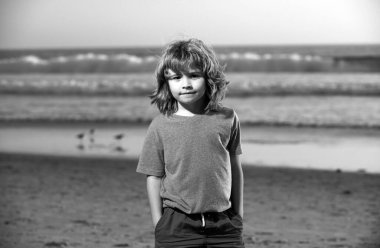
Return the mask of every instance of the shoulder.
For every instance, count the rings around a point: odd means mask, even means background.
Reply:
[[[240,125],[238,117],[234,109],[228,107],[220,106],[217,111],[213,111],[211,114],[210,118],[217,124],[215,125],[222,125],[234,129]]]
[[[162,135],[162,131],[163,133],[166,127],[167,129],[167,125],[165,125],[166,117],[161,114],[157,115],[159,116],[154,117],[149,126],[147,130],[147,131],[145,139],[146,141],[150,140],[150,142],[154,142],[154,144],[158,144],[162,141],[161,137]]]
[[[148,134],[155,133],[161,132],[159,131],[167,126],[165,124],[167,121],[165,116],[161,114],[160,114],[153,118],[148,128]]]
[[[216,111],[217,115],[221,115],[225,118],[230,119],[238,119],[237,115],[234,109],[228,107],[222,106],[217,110],[219,111]]]
[[[167,117],[161,114],[158,115],[152,119],[152,120],[150,124],[150,128],[158,128],[164,125],[167,121]]]

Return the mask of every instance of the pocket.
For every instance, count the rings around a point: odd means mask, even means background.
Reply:
[[[230,222],[234,228],[240,231],[243,229],[243,221],[242,217],[231,208],[227,210],[226,209],[226,214],[227,214],[230,220]]]
[[[233,216],[237,217],[241,220],[243,220],[243,219],[240,214],[239,214],[234,210],[233,209],[233,208],[228,209],[231,211]]]
[[[155,239],[157,243],[167,242],[168,240],[172,240],[173,237],[177,237],[181,236],[184,229],[184,222],[186,218],[186,214],[180,212],[172,208],[168,207],[169,208],[165,208],[162,216],[158,222],[155,228]]]
[[[241,222],[243,222],[243,219],[240,214],[239,214],[235,212],[235,216],[239,219],[240,219]]]
[[[164,208],[162,215],[159,220],[156,224],[155,229],[154,227],[155,231],[156,232],[159,227],[159,225],[160,227],[164,219],[165,215],[167,212],[167,208]]]

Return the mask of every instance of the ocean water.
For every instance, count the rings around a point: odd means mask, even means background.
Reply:
[[[380,95],[380,73],[235,73],[227,73],[227,78],[230,82],[228,92],[228,96],[238,97],[261,96],[317,95],[372,96]],[[97,95],[101,96],[108,95],[145,96],[150,94],[153,90],[155,86],[154,73],[100,74],[40,74],[0,74],[0,94],[49,95],[77,95],[88,96]]]
[[[281,126],[338,127],[373,128],[380,128],[380,74],[374,73],[337,74],[326,73],[232,73],[227,75],[230,83],[224,105],[234,108],[239,115],[242,123],[248,125]],[[152,74],[72,74],[0,74],[0,121],[4,122],[13,121],[34,121],[67,122],[74,121],[147,123],[158,113],[157,109],[151,105],[148,96],[154,88],[154,80]]]
[[[284,126],[305,127],[380,128],[380,99],[376,97],[324,96],[305,96],[275,97],[247,97],[243,98],[233,97],[225,99],[224,104],[235,109],[243,125],[260,126]],[[158,114],[157,109],[150,104],[150,100],[146,97],[116,96],[91,97],[75,96],[2,95],[0,101],[0,122],[7,122],[13,121],[32,122],[103,122],[147,123]]]
[[[380,72],[380,45],[362,45],[342,46],[333,45],[329,46],[226,46],[214,48],[221,63],[226,66],[226,72]],[[141,47],[135,48],[91,49],[66,49],[44,50],[0,50],[0,73],[130,73],[153,72],[161,51],[161,47]]]
[[[243,124],[249,125],[374,128],[380,127],[380,45],[358,45],[352,46],[227,46],[214,48],[222,64],[226,64],[226,73],[230,84],[224,104],[237,110]],[[153,74],[161,49],[157,47],[141,47],[137,48],[91,49],[23,50],[0,50],[0,121],[47,121],[58,122],[62,121],[125,122],[148,122],[157,114],[157,110],[150,104],[148,96],[155,87]]]

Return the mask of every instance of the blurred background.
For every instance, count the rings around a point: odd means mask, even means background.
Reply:
[[[35,0],[31,1],[13,0],[0,0],[0,151],[76,155],[138,157],[148,123],[159,113],[147,97],[155,87],[154,70],[163,46],[174,39],[199,38],[214,48],[222,64],[226,65],[226,73],[231,84],[224,104],[235,109],[240,118],[243,132],[242,140],[245,153],[242,160],[247,164],[380,172],[380,59],[380,3],[375,0],[267,1],[225,0],[194,1],[180,0],[109,0]]]
[[[61,247],[154,247],[154,235],[146,193],[145,176],[136,174],[135,169],[149,123],[159,112],[150,103],[149,95],[155,87],[154,70],[162,48],[173,40],[196,37],[214,48],[221,63],[225,65],[227,78],[231,83],[223,104],[236,110],[241,123],[242,161],[245,178],[243,238],[247,248],[342,247],[376,248],[380,243],[380,29],[380,1],[376,0],[36,0],[0,0],[0,247],[20,248]]]

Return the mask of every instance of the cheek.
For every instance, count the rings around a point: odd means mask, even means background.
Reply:
[[[202,91],[204,94],[207,90],[207,86],[205,80],[204,80],[200,82],[199,83],[198,89]]]
[[[175,86],[177,85],[170,83],[168,83],[168,87],[172,95],[174,96],[178,95],[178,87]]]

